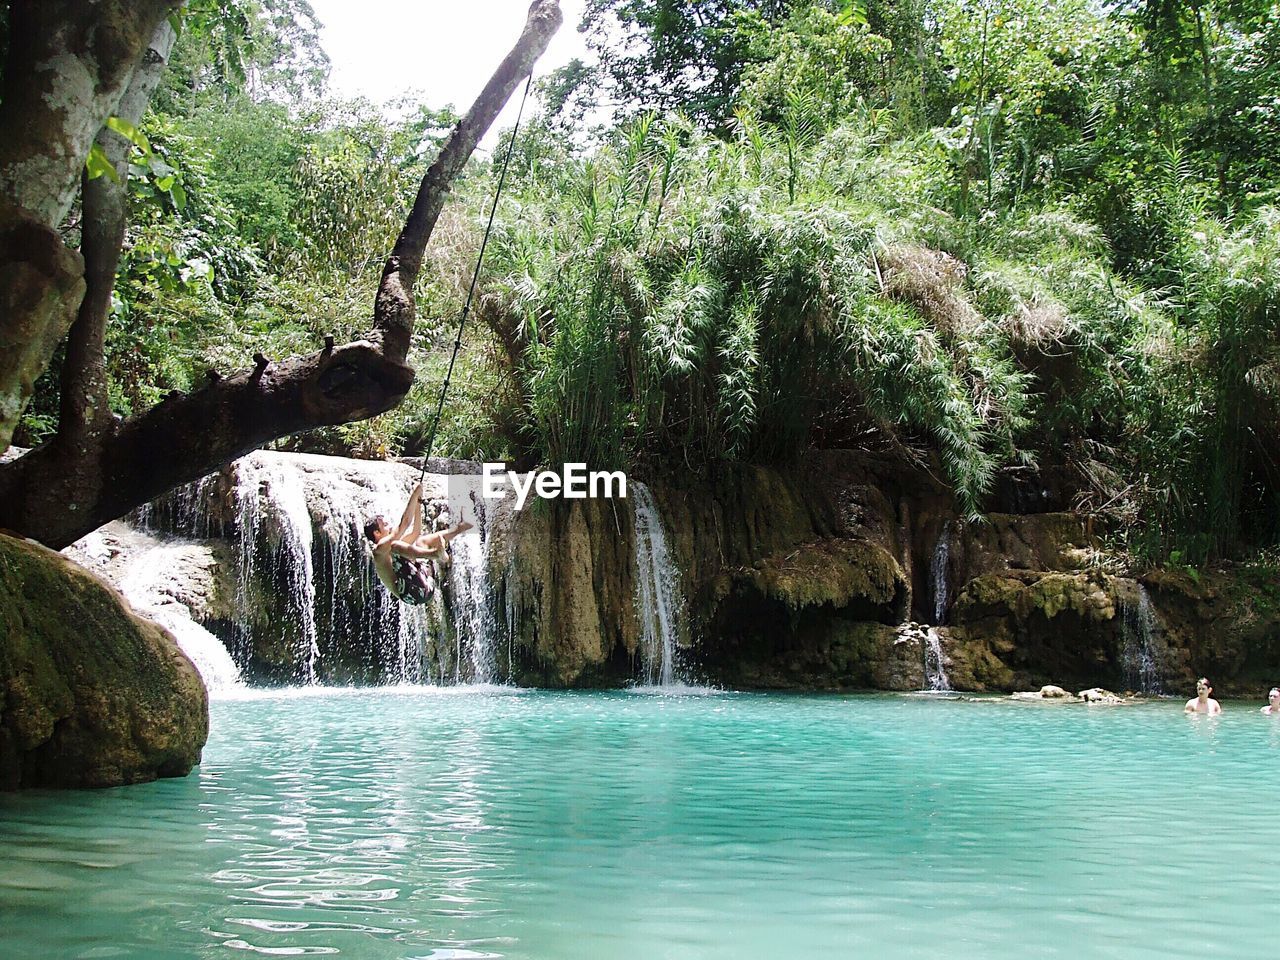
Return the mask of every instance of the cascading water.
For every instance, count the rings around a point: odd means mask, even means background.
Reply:
[[[175,561],[184,549],[183,545],[156,541],[155,545],[144,548],[130,563],[120,583],[121,592],[137,612],[159,623],[172,633],[183,651],[196,667],[211,695],[218,696],[243,687],[239,669],[221,641],[193,620],[188,607],[173,597],[165,595],[159,588],[164,582],[165,575],[177,566]]]
[[[378,582],[362,525],[375,513],[395,524],[418,478],[418,469],[410,464],[258,451],[234,463],[230,470],[178,489],[134,514],[132,524],[203,540],[231,540],[234,545],[234,570],[223,593],[232,611],[214,614],[237,663],[257,683],[498,683],[497,636],[502,632],[501,613],[490,589],[488,544],[495,513],[467,507],[468,492],[479,489],[479,476],[450,476],[447,499],[436,475],[428,476],[426,497],[444,509],[435,526],[447,526],[465,517],[479,525],[452,541],[453,561],[434,600],[420,607],[400,603]],[[506,677],[510,679],[512,651],[508,649]]]
[[[947,521],[943,526],[936,544],[930,566],[930,575],[933,594],[933,622],[935,626],[945,624],[950,601],[949,590],[949,578],[950,548],[952,528],[951,522]]]
[[[452,563],[449,575],[450,607],[452,611],[456,639],[455,656],[455,682],[462,682],[462,665],[465,658],[470,664],[471,680],[478,684],[495,683],[498,668],[496,650],[497,619],[493,608],[488,571],[488,545],[492,514],[491,510],[476,518],[478,526],[452,540]]]
[[[323,469],[316,471],[316,481],[308,488],[308,500],[319,514],[320,579],[326,585],[317,608],[328,627],[327,645],[332,653],[360,650],[364,660],[377,663],[379,679],[392,684],[418,684],[430,678],[423,662],[430,643],[431,625],[426,608],[400,604],[382,587],[373,570],[363,525],[370,515],[383,514],[394,524],[411,487],[410,471],[396,471],[383,464],[347,463],[340,478]]]
[[[677,636],[683,611],[683,599],[680,588],[679,573],[670,556],[660,514],[650,491],[644,484],[633,480],[629,482],[630,495],[634,501],[635,541],[635,557],[637,573],[636,601],[642,629],[643,682],[669,687],[679,682],[677,658]]]
[[[496,635],[499,631],[490,593],[485,530],[471,530],[452,541],[453,561],[435,601],[423,606],[402,605],[378,582],[362,527],[368,517],[378,513],[394,525],[419,474],[408,464],[259,451],[236,462],[231,469],[232,485],[212,477],[173,493],[139,514],[138,521],[191,535],[233,536],[237,546],[233,648],[236,659],[270,682],[493,683],[497,678]],[[450,498],[439,523],[461,519],[472,477],[449,477]],[[429,477],[426,497],[433,499]]]
[[[220,474],[215,473],[173,490],[158,500],[142,505],[131,516],[131,523],[145,530],[156,531],[180,531],[183,535],[198,539],[205,539],[224,534],[223,526],[211,506],[217,497]]]
[[[236,517],[240,538],[240,584],[243,596],[248,594],[254,578],[256,553],[263,533],[274,547],[274,562],[286,591],[294,650],[295,680],[305,686],[318,682],[320,653],[316,620],[316,585],[312,551],[314,539],[311,516],[301,475],[269,457],[251,456],[237,462]],[[245,644],[247,621],[240,621],[241,643]]]
[[[1125,686],[1132,691],[1155,696],[1163,694],[1163,667],[1161,654],[1159,625],[1147,589],[1139,582],[1136,602],[1122,596],[1119,603],[1123,646],[1122,651],[1122,669]]]
[[[933,626],[929,626],[924,631],[922,639],[924,655],[924,670],[926,689],[936,692],[947,692],[953,690],[946,671],[939,630]]]
[[[486,592],[486,560],[483,547],[476,536],[462,536],[454,540],[452,546],[453,561],[449,574],[449,588],[452,595],[455,635],[455,682],[461,682],[463,662],[469,660],[474,683],[492,683],[495,667],[492,646],[492,627]]]
[[[946,660],[942,644],[943,637],[940,628],[911,621],[897,625],[895,629],[897,639],[894,644],[909,644],[919,652],[923,682],[922,691],[939,693],[952,691],[952,686],[946,671]]]

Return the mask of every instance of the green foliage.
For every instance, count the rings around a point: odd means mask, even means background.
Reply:
[[[1263,2],[1021,0],[591,0],[583,23],[599,63],[573,63],[539,80],[547,113],[521,130],[480,296],[438,435],[437,453],[619,467],[650,460],[710,471],[722,460],[791,460],[813,446],[883,446],[940,472],[970,515],[990,504],[1004,472],[1060,477],[1080,509],[1106,514],[1139,557],[1186,567],[1280,543],[1280,213],[1280,18]],[[450,109],[402,111],[394,122],[371,105],[320,100],[327,66],[306,0],[191,0],[178,20],[183,32],[153,112],[130,138],[132,217],[108,336],[113,405],[126,414],[200,381],[207,368],[238,369],[256,349],[276,357],[357,333],[367,325],[379,270],[430,155],[456,117]],[[422,448],[498,173],[478,159],[456,183],[423,265],[414,358],[420,381],[400,408],[375,421],[320,431],[294,445],[375,457]],[[56,376],[43,378],[23,428],[28,442],[48,436],[56,424]],[[583,133],[603,106],[626,123]],[[88,173],[112,175],[95,153]]]
[[[604,98],[624,105],[619,117],[647,109],[684,111],[712,128],[721,128],[731,116],[743,70],[753,59],[752,38],[782,19],[791,3],[785,0],[589,0],[581,28],[599,61],[596,77],[605,84]],[[561,77],[575,81],[573,90],[588,86],[580,76]]]
[[[1029,407],[1028,376],[1017,368],[998,317],[988,324],[969,303],[969,285],[942,291],[973,315],[978,326],[963,329],[886,277],[885,253],[903,246],[887,213],[832,193],[821,150],[809,144],[814,134],[798,121],[770,131],[744,116],[738,141],[723,143],[693,136],[686,124],[640,120],[608,150],[581,164],[575,177],[558,196],[538,190],[518,196],[520,217],[508,215],[495,242],[483,316],[506,347],[509,367],[521,388],[535,454],[549,463],[575,459],[610,467],[659,454],[695,466],[730,457],[760,461],[797,456],[819,429],[829,441],[873,426],[898,443],[931,436],[966,508],[976,512],[1000,462],[1025,458],[1019,446]]]
[[[330,63],[319,44],[320,25],[308,0],[190,0],[171,18],[180,33],[165,81],[154,99],[158,111],[181,114],[198,103],[247,95],[255,99],[303,100],[323,93]]]

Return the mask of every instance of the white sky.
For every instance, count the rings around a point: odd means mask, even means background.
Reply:
[[[409,94],[427,107],[440,108],[450,104],[464,113],[522,31],[530,0],[312,0],[313,9],[323,26],[321,42],[332,63],[331,92],[342,97],[363,96],[382,106]],[[587,58],[583,36],[576,31],[586,0],[559,0],[565,20],[545,53],[535,66],[535,80],[576,57]],[[513,125],[522,87],[518,89],[482,144],[490,147],[498,130]]]

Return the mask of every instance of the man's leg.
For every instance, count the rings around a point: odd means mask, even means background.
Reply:
[[[433,559],[446,565],[451,562],[445,545],[458,535],[472,528],[472,524],[464,521],[445,531],[423,534],[413,541],[395,548],[396,552],[418,559]]]
[[[468,522],[463,521],[444,531],[440,532],[426,533],[417,538],[413,543],[422,545],[431,550],[443,552],[446,544],[466,530],[472,529],[473,525]]]
[[[423,508],[420,484],[411,495],[413,499],[411,503],[407,505],[406,510],[412,510],[412,521],[404,539],[411,543],[415,541],[421,536],[423,529]]]
[[[435,559],[438,555],[438,548],[433,545],[433,539],[438,535],[428,534],[411,543],[404,541],[393,548],[395,553],[417,560],[428,559]]]

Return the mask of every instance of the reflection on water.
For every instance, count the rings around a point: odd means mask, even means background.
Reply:
[[[698,695],[546,694],[484,688],[451,692],[404,690],[257,694],[213,704],[214,730],[203,767],[193,777],[122,790],[0,796],[0,957],[227,957],[243,954],[369,958],[914,957],[1235,957],[1267,954],[1280,914],[1270,879],[1280,820],[1268,799],[1280,756],[1280,724],[1234,703],[1222,719],[1185,718],[1175,702],[1106,710],[1021,708],[906,697],[788,697],[693,691]]]

